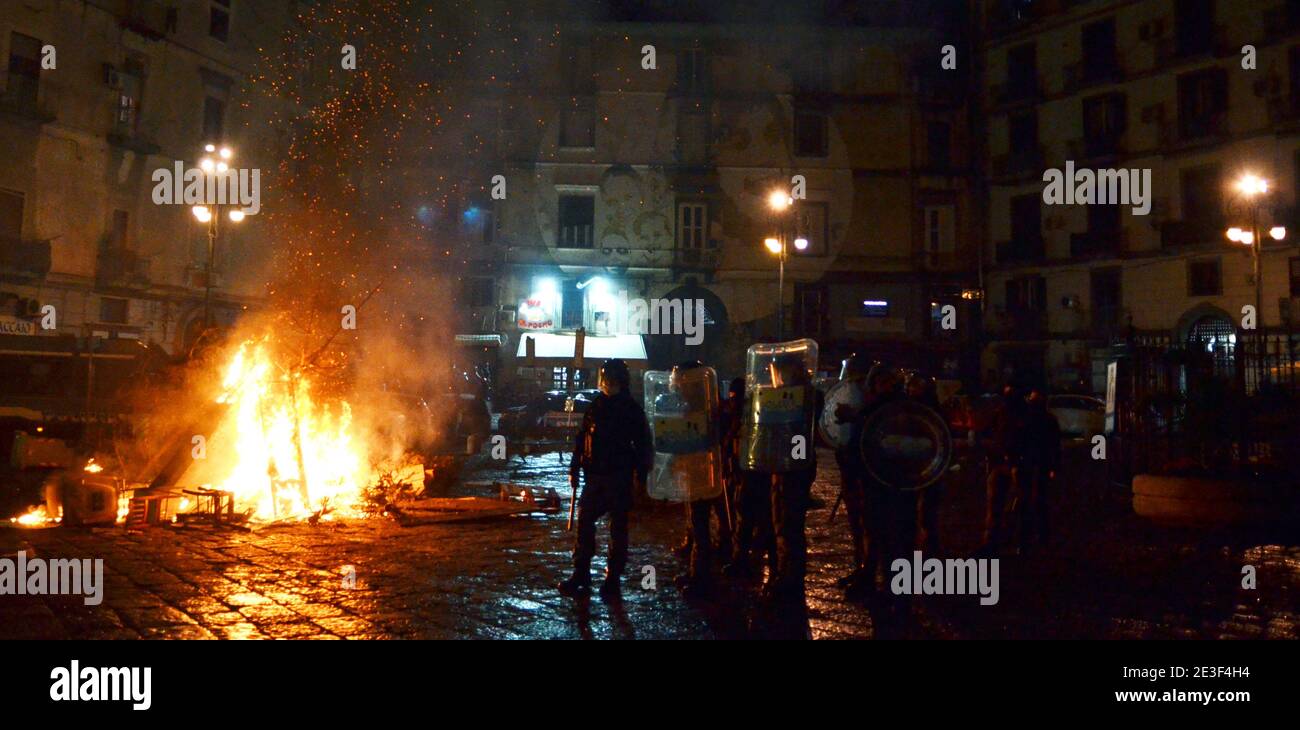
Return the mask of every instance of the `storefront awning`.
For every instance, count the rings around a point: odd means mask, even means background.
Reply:
[[[596,336],[590,334],[585,337],[584,350],[584,361],[589,365],[596,365],[605,359],[620,358],[632,365],[644,365],[647,357],[642,335],[627,334]],[[538,365],[567,366],[573,359],[576,338],[574,334],[538,332],[521,335],[516,357],[523,359],[527,354],[527,341],[530,337],[535,341],[534,352]]]

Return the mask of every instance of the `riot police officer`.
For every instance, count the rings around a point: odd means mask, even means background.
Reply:
[[[837,587],[847,588],[862,580],[866,571],[867,548],[865,527],[866,511],[866,489],[864,481],[867,477],[857,442],[851,438],[844,438],[835,444],[835,455],[841,478],[841,499],[845,504],[853,550],[853,567],[850,573],[837,581]],[[864,405],[869,402],[870,390],[868,376],[871,371],[870,364],[866,357],[855,353],[842,361],[840,384],[836,388],[857,388],[860,393],[844,396],[848,400],[859,401]],[[847,403],[839,403],[834,413],[825,416],[840,424],[851,424],[858,414],[857,410]]]
[[[609,514],[610,541],[606,575],[600,590],[602,596],[609,597],[618,595],[621,576],[626,564],[628,547],[628,512],[631,506],[634,484],[644,484],[653,459],[653,445],[644,410],[629,394],[629,369],[621,359],[604,361],[599,371],[599,394],[588,407],[576,436],[570,468],[570,480],[576,493],[580,472],[584,486],[578,501],[577,534],[573,558],[574,566],[573,575],[558,585],[561,594],[574,596],[590,592],[590,563],[595,551],[595,523],[602,516]]]

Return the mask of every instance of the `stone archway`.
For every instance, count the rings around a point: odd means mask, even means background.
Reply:
[[[1235,321],[1227,312],[1218,307],[1207,304],[1202,304],[1189,310],[1180,319],[1175,333],[1179,342],[1185,345],[1189,351],[1209,357],[1213,363],[1213,372],[1217,375],[1230,375],[1235,371],[1236,351],[1239,334]]]
[[[685,333],[661,334],[647,334],[645,338],[648,362],[651,369],[663,370],[683,361],[697,360],[716,369],[724,353],[728,329],[728,314],[726,306],[718,295],[699,284],[693,279],[688,279],[686,283],[657,298],[667,300],[681,300],[685,302],[703,301],[704,325],[697,344],[689,344]]]

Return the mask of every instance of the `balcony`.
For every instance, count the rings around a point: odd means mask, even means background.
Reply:
[[[1156,66],[1160,66],[1204,56],[1220,56],[1233,52],[1228,43],[1228,35],[1226,26],[1220,24],[1207,29],[1196,29],[1196,31],[1176,32],[1174,37],[1161,38],[1156,42],[1155,51]]]
[[[1066,93],[1074,93],[1095,86],[1121,82],[1123,78],[1122,68],[1117,58],[1113,58],[1105,63],[1093,65],[1082,62],[1065,65],[1064,70],[1064,89]]]
[[[7,236],[0,236],[0,273],[26,278],[41,278],[47,275],[51,268],[51,244],[49,240],[33,240]]]
[[[1271,97],[1267,99],[1267,105],[1270,123],[1275,126],[1293,126],[1300,125],[1300,96],[1292,94],[1288,95]]]
[[[998,177],[1035,176],[1042,172],[1044,156],[1041,147],[1033,146],[1016,148],[1011,152],[993,157],[993,176]],[[1016,144],[1013,139],[1012,144]]]
[[[1264,11],[1264,20],[1265,38],[1269,41],[1275,41],[1300,31],[1300,3],[1295,0],[1288,0],[1277,6]]]
[[[1071,258],[1086,258],[1111,257],[1119,255],[1123,251],[1124,230],[1112,231],[1090,231],[1070,234],[1070,244]]]
[[[27,119],[42,124],[50,123],[56,119],[48,85],[45,90],[46,94],[42,95],[38,79],[13,73],[7,73],[6,86],[0,94],[0,112]]]
[[[161,40],[167,33],[175,31],[177,20],[177,9],[165,6],[160,0],[128,0],[126,11],[120,21],[123,28],[151,40]]]
[[[1018,264],[1039,262],[1045,259],[1045,244],[1041,234],[1036,238],[1020,238],[1009,241],[1001,241],[996,244],[996,264]]]
[[[997,105],[1011,105],[1032,103],[1042,99],[1043,95],[1040,80],[1036,77],[1024,81],[995,85],[991,89],[991,96]]]
[[[720,253],[716,248],[678,248],[673,250],[673,267],[679,269],[697,271],[716,271],[719,265]]]
[[[1219,141],[1226,136],[1228,129],[1226,113],[1220,112],[1215,114],[1189,118],[1179,117],[1177,124],[1166,121],[1159,126],[1160,145],[1163,150],[1168,151]]]
[[[106,248],[100,248],[97,264],[96,281],[99,286],[139,287],[148,285],[150,281],[150,270],[151,260],[126,249]]]
[[[1218,245],[1227,239],[1224,238],[1228,225],[1222,218],[1208,218],[1199,220],[1173,221],[1165,221],[1160,225],[1161,245],[1164,249]]]
[[[1067,144],[1070,159],[1077,161],[1096,161],[1119,157],[1124,153],[1123,135],[1117,133],[1072,139]]]
[[[1023,339],[1040,339],[1048,335],[1047,314],[1045,310],[1018,309],[1008,310],[997,309],[991,312],[986,321],[986,329],[991,336],[997,339],[1012,340]]]

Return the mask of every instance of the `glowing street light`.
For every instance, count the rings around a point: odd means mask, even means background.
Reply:
[[[1267,181],[1252,174],[1248,173],[1239,178],[1236,187],[1240,192],[1249,197],[1268,193],[1269,185]]]
[[[781,190],[775,190],[770,193],[768,200],[769,206],[776,211],[783,211],[791,205],[793,201],[789,194]]]
[[[797,250],[802,251],[806,250],[809,245],[808,239],[800,237],[794,240],[794,245]]]
[[[782,248],[780,241],[776,238],[767,238],[764,242],[768,250],[773,254],[780,255]]]
[[[204,314],[204,329],[208,328],[212,325],[211,312],[211,298],[215,251],[218,236],[222,205],[210,201],[209,205],[197,205],[192,207],[192,213],[198,222],[207,225],[208,257],[205,275]],[[233,158],[233,149],[223,146],[219,150],[215,144],[209,143],[204,146],[204,151],[210,155],[215,154],[219,160],[205,155],[197,164],[205,175],[226,174],[230,168],[228,161]],[[228,220],[233,223],[238,223],[244,220],[246,215],[242,209],[234,206],[226,206],[230,208],[227,213]]]
[[[1286,233],[1286,228],[1282,226],[1275,226],[1270,229],[1269,234],[1272,239],[1279,241],[1284,240]]]
[[[1242,240],[1243,230],[1238,227],[1232,227],[1227,230],[1226,234],[1228,239],[1233,242],[1243,242]]]

